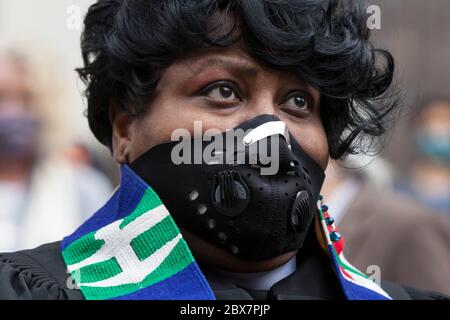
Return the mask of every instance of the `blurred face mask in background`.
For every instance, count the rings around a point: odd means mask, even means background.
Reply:
[[[450,163],[450,126],[447,130],[439,130],[439,131],[423,129],[416,135],[416,143],[417,147],[421,154],[430,159],[439,162]]]
[[[31,156],[34,152],[37,139],[37,135],[40,125],[39,120],[31,114],[21,111],[11,111],[11,108],[0,106],[0,158],[21,158]]]

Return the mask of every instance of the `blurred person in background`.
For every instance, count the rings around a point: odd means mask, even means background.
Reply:
[[[32,57],[11,46],[1,45],[0,51],[0,250],[16,250],[34,246],[38,244],[64,235],[82,222],[93,210],[97,210],[104,200],[108,198],[112,190],[110,183],[102,174],[91,167],[85,153],[84,159],[74,156],[82,150],[79,146],[70,146],[64,151],[63,145],[55,142],[61,135],[57,125],[63,125],[63,118],[57,113],[56,98],[51,89],[45,87],[44,80],[40,77],[39,66],[35,65]]]
[[[428,102],[420,110],[413,122],[413,127],[411,130],[415,148],[415,154],[409,176],[397,183],[397,189],[402,192],[413,197],[425,205],[450,218],[450,99],[435,99]]]
[[[375,271],[372,266],[379,267],[380,279],[392,281],[413,287],[426,288],[450,294],[450,221],[445,217],[440,216],[411,197],[397,192],[393,188],[392,169],[386,160],[378,158],[365,165],[351,157],[340,163],[332,161],[326,170],[326,178],[322,191],[328,202],[330,212],[341,233],[345,235],[346,254],[355,267],[370,273]]]
[[[359,150],[361,137],[380,137],[385,133],[387,120],[397,108],[397,102],[383,99],[392,83],[395,63],[390,52],[373,48],[367,27],[366,6],[360,1],[285,1],[281,4],[273,1],[147,1],[99,0],[87,11],[81,45],[85,65],[77,71],[87,87],[89,125],[96,138],[110,149],[113,158],[121,167],[121,185],[103,207],[68,237],[30,250],[0,254],[0,299],[188,299],[240,299],[255,300],[288,299],[378,300],[385,299],[447,299],[443,294],[409,288],[392,283],[375,283],[345,260],[341,239],[319,194],[329,158],[338,159]],[[250,163],[238,164],[202,162],[200,166],[185,163],[181,166],[175,165],[173,133],[182,128],[192,134],[191,126],[198,120],[203,120],[204,130],[216,129],[225,136],[230,128],[253,129],[241,143],[250,145],[259,139],[280,141],[282,172],[266,177]],[[247,145],[245,155],[262,156],[261,149],[251,153]]]

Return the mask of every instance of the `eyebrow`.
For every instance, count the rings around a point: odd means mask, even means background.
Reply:
[[[189,79],[193,78],[212,66],[217,66],[222,67],[229,70],[236,76],[241,76],[254,77],[259,73],[259,68],[255,65],[253,63],[236,59],[223,57],[210,57],[199,66],[197,67],[190,67],[192,75]],[[315,103],[320,101],[321,94],[319,90],[316,94],[316,89],[304,82],[304,80],[299,79],[302,86],[306,86],[308,91],[310,91]]]
[[[255,77],[258,72],[258,68],[250,62],[245,62],[232,59],[222,58],[209,58],[198,67],[192,70],[192,77],[196,76],[212,66],[216,66],[225,68],[232,72],[233,74],[250,77]]]

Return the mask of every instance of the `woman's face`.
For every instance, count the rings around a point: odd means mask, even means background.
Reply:
[[[204,53],[192,55],[174,63],[163,74],[146,114],[138,119],[133,119],[113,107],[112,117],[113,127],[113,151],[115,160],[120,163],[130,163],[151,148],[159,144],[170,141],[173,130],[182,128],[189,130],[193,136],[194,121],[202,121],[202,130],[215,129],[222,131],[233,128],[245,121],[262,114],[275,115],[286,123],[291,133],[309,156],[325,169],[329,159],[327,139],[320,116],[320,92],[292,74],[267,68],[259,63],[239,47],[231,47],[227,49],[211,50]],[[204,243],[196,244],[200,240],[184,231],[184,235],[195,255],[195,247],[199,246],[209,251],[216,249]],[[225,254],[224,261],[234,261],[235,265],[239,265],[240,261],[228,254],[217,249],[220,254]],[[255,271],[265,269],[265,267],[255,269],[243,261],[241,270]],[[273,264],[267,263],[269,269],[291,257],[293,253]],[[216,256],[213,262],[217,265],[221,258]],[[220,264],[219,267],[228,268]]]

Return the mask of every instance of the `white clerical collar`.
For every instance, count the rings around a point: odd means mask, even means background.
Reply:
[[[227,271],[215,268],[218,273],[224,276],[230,281],[239,287],[246,289],[255,290],[263,290],[268,291],[276,283],[292,274],[296,271],[297,267],[296,257],[295,256],[285,264],[275,269],[266,272],[250,273],[239,273]]]

